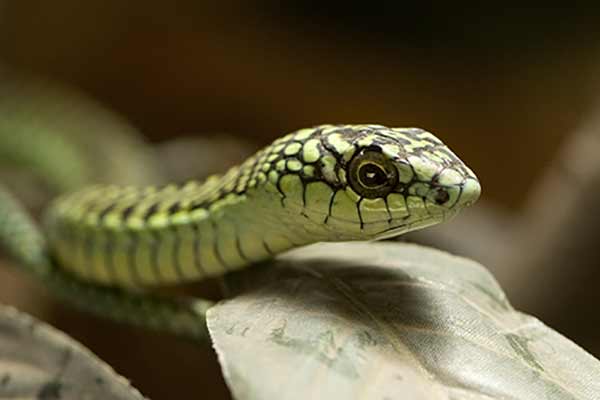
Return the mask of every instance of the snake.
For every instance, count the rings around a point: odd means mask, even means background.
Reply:
[[[96,307],[99,314],[118,313],[119,319],[144,325],[152,325],[143,318],[155,319],[162,312],[167,320],[182,310],[178,302],[167,304],[144,293],[147,289],[216,277],[268,260],[288,250],[318,242],[363,241],[386,239],[447,221],[477,200],[481,191],[479,180],[471,169],[446,145],[432,133],[420,128],[392,128],[376,124],[326,124],[298,130],[283,136],[221,175],[211,176],[203,182],[196,181],[158,186],[122,186],[111,184],[97,184],[64,194],[52,201],[44,215],[42,232],[36,240],[45,242],[46,255],[39,256],[49,267],[60,291],[74,297],[87,309]],[[4,212],[4,221],[18,212]],[[182,332],[179,325],[169,330]],[[3,214],[0,206],[0,223]]]

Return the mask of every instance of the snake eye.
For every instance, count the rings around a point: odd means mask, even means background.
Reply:
[[[398,181],[398,172],[389,159],[380,152],[372,149],[365,149],[357,154],[350,163],[349,168],[349,182],[353,190],[365,198],[374,198],[386,196],[394,187]]]

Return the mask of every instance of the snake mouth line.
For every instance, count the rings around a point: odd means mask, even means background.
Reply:
[[[375,233],[376,239],[383,239],[395,236],[412,230],[418,228],[421,223],[428,221],[432,223],[429,225],[434,225],[448,221],[450,219],[457,214],[457,212],[449,211],[441,214],[441,219],[436,219],[432,214],[427,217],[421,218],[417,220],[402,224],[390,227],[381,231]]]
[[[432,225],[445,221],[445,219],[437,220],[429,218],[422,218],[411,222],[394,226],[375,233],[374,235],[378,240],[393,237],[412,230],[411,228],[422,223],[426,221],[430,221]]]

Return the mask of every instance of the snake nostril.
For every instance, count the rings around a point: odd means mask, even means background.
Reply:
[[[450,197],[449,192],[442,188],[437,188],[435,193],[434,196],[434,200],[436,204],[440,205],[444,204],[448,201]]]

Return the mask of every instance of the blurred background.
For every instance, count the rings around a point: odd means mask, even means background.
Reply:
[[[286,132],[315,124],[371,122],[394,126],[419,126],[432,131],[453,148],[477,173],[483,184],[483,198],[476,208],[441,228],[414,238],[482,261],[498,279],[516,308],[534,315],[600,358],[599,278],[597,257],[600,154],[600,13],[593,2],[583,2],[578,7],[502,8],[490,4],[460,9],[454,3],[388,2],[238,1],[138,1],[91,0],[19,1],[0,0],[0,100],[30,90],[37,97],[43,85],[15,83],[40,79],[88,101],[97,102],[124,118],[118,122],[155,145],[162,173],[183,178],[218,171]],[[0,268],[0,301],[35,314],[81,341],[153,400],[200,393],[211,399],[229,398],[213,351],[160,334],[147,333],[90,317],[56,303],[38,282],[10,267]],[[93,129],[84,117],[72,130],[99,142],[111,129]],[[98,163],[113,164],[110,150],[105,154],[92,145]],[[210,282],[198,290],[216,296]],[[35,120],[37,103],[27,113]],[[74,102],[60,112],[77,110]],[[23,190],[37,193],[35,184]],[[52,98],[43,104],[57,107]],[[44,118],[60,117],[53,111]]]

